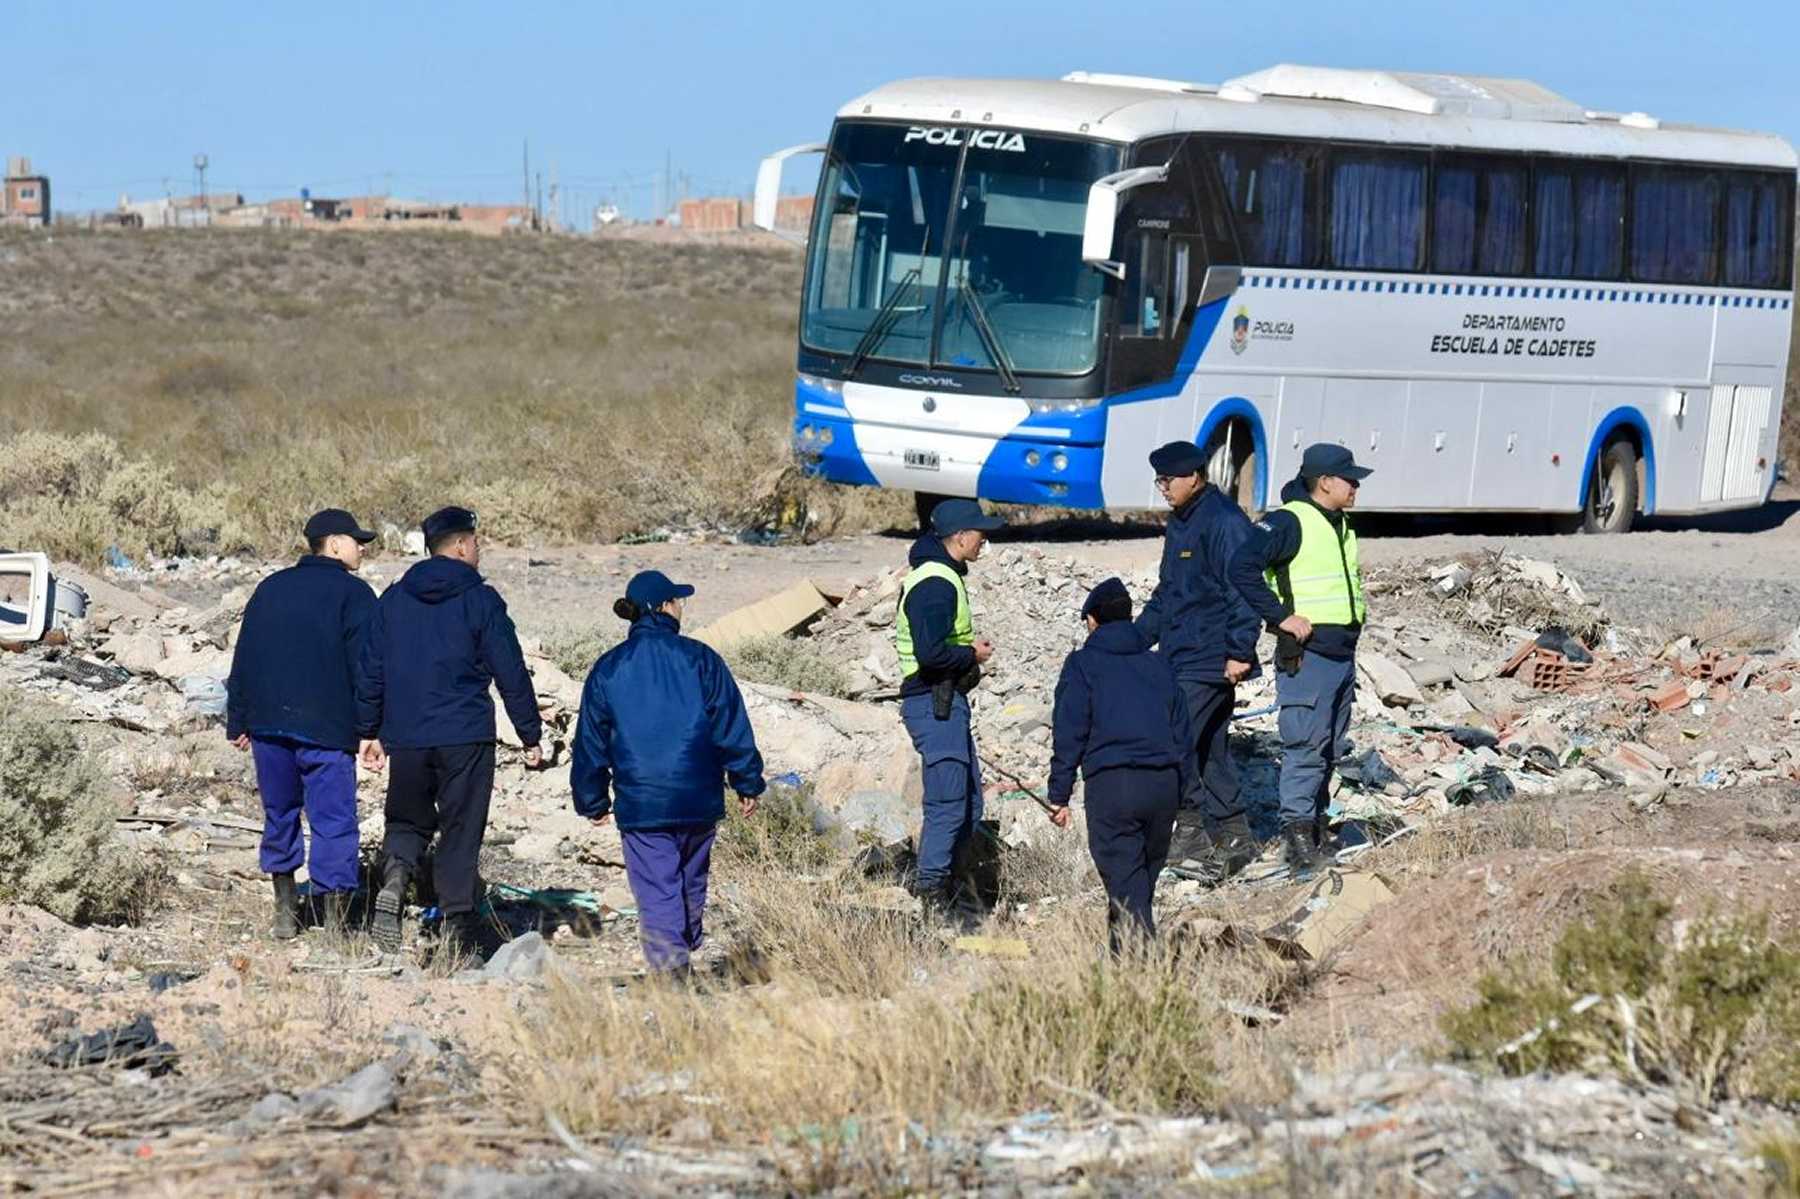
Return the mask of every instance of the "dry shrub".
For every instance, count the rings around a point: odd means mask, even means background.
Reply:
[[[1031,958],[1017,962],[953,953],[912,916],[853,884],[808,885],[770,875],[734,881],[743,896],[738,914],[764,984],[694,993],[654,984],[617,991],[554,985],[540,1009],[523,1015],[519,1040],[526,1067],[517,1098],[535,1112],[548,1110],[578,1131],[657,1133],[696,1111],[732,1130],[769,1130],[779,1142],[808,1129],[870,1137],[894,1149],[908,1121],[939,1129],[1038,1108],[1091,1109],[1097,1101],[1140,1112],[1191,1112],[1213,1108],[1226,1093],[1245,1099],[1267,1097],[1281,1086],[1250,1032],[1221,1008],[1221,1000],[1267,994],[1269,964],[1262,959],[1157,953],[1121,966],[1104,959],[1103,917],[1098,908],[1030,931]]]
[[[1648,878],[1635,868],[1621,875],[1584,915],[1562,930],[1549,971],[1523,966],[1482,978],[1476,1004],[1446,1014],[1442,1028],[1457,1057],[1491,1062],[1504,1072],[1565,1071],[1607,1072],[1677,1087],[1704,1104],[1730,1098],[1754,1098],[1789,1104],[1800,1098],[1800,951],[1770,939],[1768,914],[1713,914],[1693,922],[1678,939],[1669,935],[1670,904],[1654,892]]]
[[[0,443],[0,543],[47,552],[53,556],[94,561],[112,544],[132,555],[198,553],[242,548],[245,539],[226,511],[224,489],[214,486],[197,489],[181,488],[168,468],[125,456],[111,438],[98,434],[70,437],[28,431]]]
[[[723,655],[734,675],[749,681],[835,697],[844,697],[849,693],[851,678],[840,665],[810,643],[778,634],[746,639],[731,646]]]
[[[540,643],[544,653],[566,674],[577,680],[585,680],[600,656],[622,640],[627,626],[621,619],[597,625],[554,625],[540,637]]]
[[[67,921],[139,919],[147,913],[161,888],[162,872],[157,864],[135,856],[115,838],[115,806],[107,796],[98,765],[79,745],[66,723],[51,720],[32,711],[25,695],[0,691],[0,901],[37,905]]]

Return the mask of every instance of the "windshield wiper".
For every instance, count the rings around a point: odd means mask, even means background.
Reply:
[[[920,267],[913,267],[903,276],[893,292],[877,311],[874,318],[857,344],[845,369],[845,379],[853,378],[867,358],[897,322],[900,303],[910,292],[921,272]]]
[[[968,308],[979,336],[993,361],[1007,391],[1016,394],[1022,389],[1005,349],[992,327],[984,308],[976,292],[969,286],[966,275],[958,279],[959,296]]]

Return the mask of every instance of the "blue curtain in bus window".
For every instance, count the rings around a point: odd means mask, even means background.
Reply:
[[[1727,188],[1724,259],[1725,283],[1730,286],[1769,287],[1783,284],[1784,233],[1787,223],[1785,197],[1790,186],[1773,176],[1737,174],[1730,177]]]
[[[1632,274],[1635,279],[1648,282],[1703,284],[1713,282],[1716,276],[1720,189],[1720,177],[1703,171],[1645,167],[1634,172],[1632,195]]]
[[[1622,171],[1552,163],[1539,165],[1536,173],[1534,273],[1541,277],[1595,279],[1616,277],[1620,267],[1624,187]]]
[[[1475,167],[1440,160],[1434,173],[1434,203],[1432,268],[1439,273],[1465,274],[1474,272],[1475,258],[1478,175]]]
[[[1331,265],[1338,267],[1358,269],[1415,270],[1421,268],[1424,245],[1426,164],[1423,156],[1397,153],[1375,154],[1340,154],[1334,156],[1332,167],[1331,212]]]
[[[1482,179],[1481,227],[1477,245],[1476,270],[1483,274],[1515,275],[1524,274],[1527,260],[1526,173],[1523,167],[1488,165],[1480,168]]]
[[[1306,226],[1308,161],[1300,152],[1274,147],[1246,145],[1225,147],[1219,151],[1219,166],[1247,263],[1262,266],[1308,266]]]

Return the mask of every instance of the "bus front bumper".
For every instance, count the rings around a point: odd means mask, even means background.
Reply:
[[[793,422],[793,448],[807,472],[833,482],[980,498],[1001,502],[1094,509],[1102,507],[1100,446],[1048,440],[1025,425],[1013,433],[998,437],[866,423],[812,412],[798,415]]]

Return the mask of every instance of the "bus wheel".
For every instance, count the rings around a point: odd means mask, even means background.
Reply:
[[[1207,479],[1233,500],[1248,514],[1255,515],[1255,495],[1258,465],[1251,435],[1238,423],[1230,420],[1214,434],[1205,450]]]
[[[1582,531],[1589,533],[1622,533],[1630,530],[1638,505],[1637,458],[1635,449],[1629,442],[1621,440],[1609,443],[1602,451],[1592,477],[1582,514]]]
[[[916,519],[920,532],[930,532],[931,514],[938,504],[951,497],[943,494],[918,491],[914,493]]]

